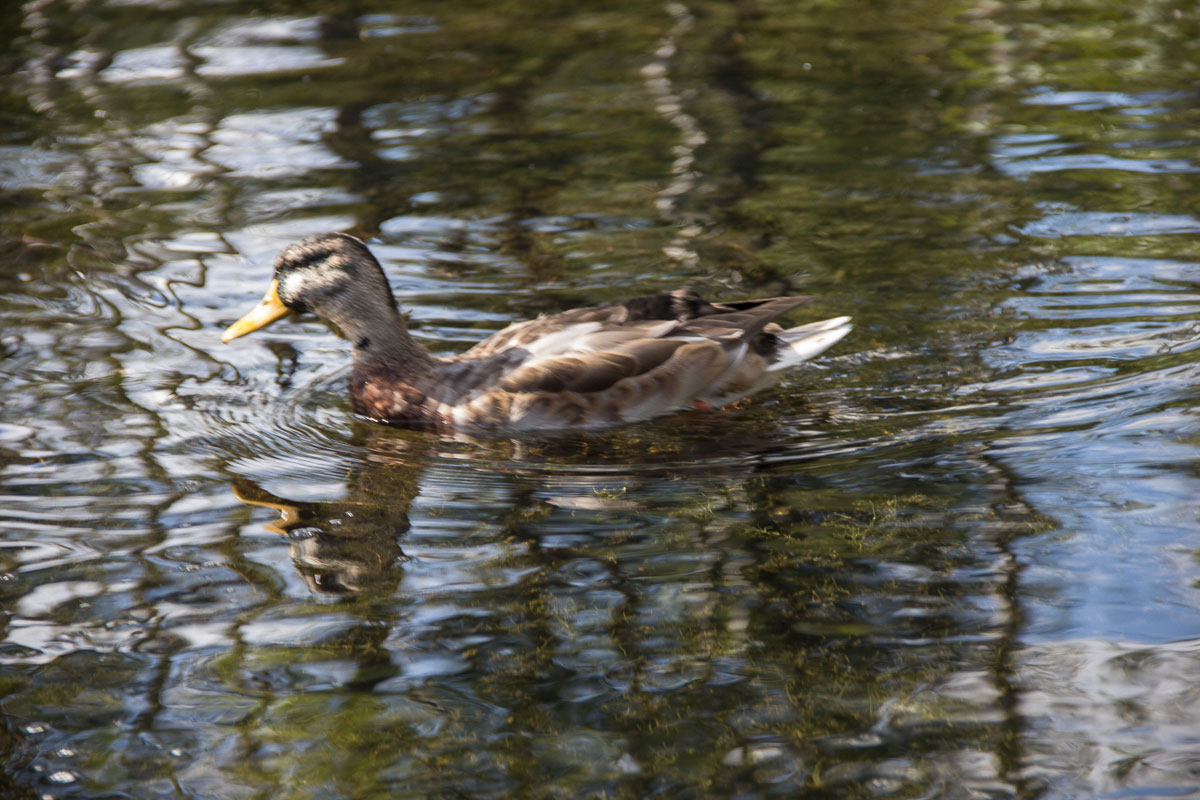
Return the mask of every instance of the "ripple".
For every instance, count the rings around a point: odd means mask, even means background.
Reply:
[[[1005,173],[1018,177],[1026,177],[1032,174],[1074,170],[1111,170],[1146,173],[1188,173],[1200,171],[1200,167],[1190,161],[1182,159],[1142,159],[1117,157],[1101,154],[1081,154],[1077,155],[1060,155],[1036,158],[998,158],[997,163]]]
[[[220,27],[191,47],[189,51],[205,61],[195,68],[200,76],[233,77],[333,67],[344,63],[344,59],[326,56],[317,46],[296,43],[316,40],[320,37],[321,17],[273,17],[265,19],[245,19],[232,21]]]
[[[1191,638],[1162,646],[1131,641],[1079,640],[1036,644],[1021,654],[1020,665],[1030,722],[1043,732],[1026,755],[1028,774],[1035,779],[1053,779],[1064,794],[1096,796],[1189,796],[1195,791],[1195,782],[1188,765],[1194,765],[1195,731],[1192,722],[1200,713],[1194,681],[1200,677],[1200,643]],[[1071,779],[1063,780],[1062,762],[1079,763]],[[1151,788],[1136,792],[1121,788],[1133,780]]]
[[[327,68],[344,64],[344,59],[328,57],[317,48],[305,46],[197,46],[191,50],[205,61],[196,68],[198,75],[225,78]]]
[[[433,32],[441,29],[442,25],[432,16],[409,16],[387,13],[376,13],[362,16],[358,18],[358,22],[361,27],[361,35],[370,38],[398,36]]]
[[[191,445],[230,455],[228,467],[232,472],[293,490],[302,484],[314,499],[327,492],[340,493],[346,467],[357,462],[363,451],[348,438],[351,416],[343,398],[348,365],[331,372],[315,371],[281,394],[257,388],[251,391],[240,404],[220,389],[204,400],[204,410],[211,422],[198,425],[199,435],[190,440]]]
[[[1200,233],[1200,220],[1190,215],[1122,212],[1062,212],[1053,213],[1019,228],[1020,232],[1026,235],[1044,238],[1055,238],[1069,236],[1102,236],[1123,237]]]
[[[280,178],[286,175],[302,175],[314,170],[349,166],[348,162],[328,149],[321,138],[334,124],[335,110],[319,108],[293,108],[282,110],[252,112],[225,117],[211,135],[214,145],[205,153],[208,160],[229,168],[231,176]]]
[[[1200,278],[1189,241],[1198,224],[1187,199],[1195,157],[1186,15],[1136,8],[1125,22],[1012,4],[942,21],[879,5],[866,26],[847,5],[684,8],[681,4],[531,15],[441,3],[432,17],[338,11],[301,0],[281,14],[218,3],[37,0],[14,13],[11,138],[0,152],[0,183],[15,196],[0,255],[16,254],[0,284],[0,588],[10,614],[0,648],[14,782],[34,793],[252,795],[286,784],[367,795],[521,794],[540,761],[552,764],[548,793],[799,796],[819,780],[830,794],[1019,793],[1028,781],[1084,797],[1186,785],[1192,774],[1196,555],[1196,443],[1200,441]],[[356,418],[345,398],[349,353],[320,323],[302,319],[226,348],[219,331],[260,297],[281,244],[327,228],[370,234],[422,341],[439,351],[458,349],[513,319],[687,281],[730,295],[798,290],[831,295],[864,320],[844,349],[737,411],[681,414],[612,430],[491,436],[392,429]],[[923,155],[954,166],[920,171]]]
[[[1171,91],[1151,91],[1130,93],[1113,91],[1059,90],[1045,88],[1036,90],[1021,101],[1030,105],[1061,106],[1076,110],[1084,111],[1111,108],[1138,108],[1143,107],[1154,108],[1166,105],[1176,101],[1182,102],[1191,99],[1187,93]]]
[[[272,16],[268,17],[249,17],[229,20],[219,25],[201,41],[224,46],[258,44],[270,42],[291,42],[312,41],[320,39],[323,18],[319,16],[299,17]]]
[[[177,45],[155,45],[146,47],[122,51],[114,54],[111,62],[100,74],[101,79],[111,83],[127,83],[131,82],[176,80],[184,76],[188,66],[188,62],[182,50]]]
[[[11,190],[26,190],[34,188],[46,189],[59,185],[70,185],[77,162],[74,155],[37,146],[0,145],[0,187]]]
[[[996,354],[998,362],[1033,370],[1047,368],[1047,362],[1103,358],[1126,363],[1158,355],[1187,352],[1200,344],[1200,328],[1194,320],[1200,312],[1200,291],[1195,291],[1190,275],[1200,280],[1200,268],[1160,259],[1076,258],[1066,260],[1064,270],[1037,274],[1023,294],[1004,303],[1005,308],[1030,322],[1011,346]],[[1094,363],[1078,367],[1083,369],[1106,366]]]

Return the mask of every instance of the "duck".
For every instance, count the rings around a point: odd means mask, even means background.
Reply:
[[[348,393],[354,412],[378,422],[443,429],[562,429],[631,423],[686,410],[718,410],[773,384],[785,371],[827,350],[851,331],[850,318],[844,315],[784,329],[776,319],[814,299],[805,295],[711,303],[689,288],[590,307],[581,307],[512,324],[457,355],[434,355],[412,337],[378,260],[363,241],[343,232],[313,235],[285,247],[274,261],[274,278],[259,304],[223,332],[222,341],[227,343],[287,316],[311,314],[332,324],[351,345],[353,356]]]

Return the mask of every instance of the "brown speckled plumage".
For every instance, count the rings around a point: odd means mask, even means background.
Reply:
[[[433,357],[409,335],[378,262],[359,239],[335,233],[309,237],[285,249],[275,262],[275,281],[261,305],[226,332],[225,341],[266,325],[288,312],[311,312],[335,324],[355,348],[349,395],[357,413],[388,423],[477,428],[552,428],[611,424],[648,418],[682,408],[724,406],[770,383],[777,373],[826,349],[849,332],[848,318],[840,317],[785,330],[773,321],[811,298],[785,297],[711,304],[689,289],[569,311],[511,325],[455,357]]]

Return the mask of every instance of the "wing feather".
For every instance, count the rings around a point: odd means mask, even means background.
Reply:
[[[640,297],[599,306],[579,308],[512,324],[470,348],[460,357],[481,358],[512,348],[534,345],[568,327],[583,323],[596,322],[608,326],[626,326],[655,321],[687,322],[721,317],[726,321],[716,323],[717,327],[736,328],[741,314],[754,318],[765,315],[765,322],[799,305],[813,301],[813,297],[801,296],[714,303],[705,300],[692,289],[680,289],[667,293]]]
[[[533,428],[597,425],[640,420],[698,404],[724,406],[770,383],[780,366],[794,364],[826,348],[849,330],[844,317],[785,330],[775,320],[812,298],[781,297],[714,305],[687,290],[606,306],[576,310],[511,326],[458,357],[444,359],[441,371],[444,411],[456,424]]]

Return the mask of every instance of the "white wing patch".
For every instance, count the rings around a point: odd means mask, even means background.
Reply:
[[[639,339],[674,338],[693,338],[669,336],[681,324],[673,320],[652,324],[621,327],[615,327],[596,321],[572,324],[524,346],[529,355],[525,363],[530,363],[543,358],[566,356],[582,356],[614,350],[624,343]]]
[[[599,331],[604,326],[599,322],[585,322],[567,326],[558,331],[541,337],[537,340],[524,346],[528,352],[531,360],[546,357],[551,357],[573,353],[580,340]]]

